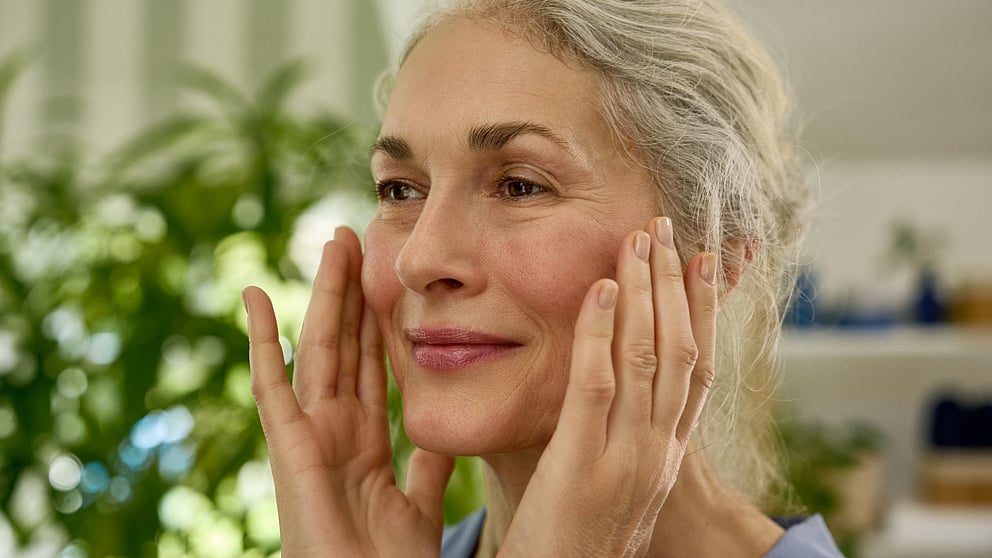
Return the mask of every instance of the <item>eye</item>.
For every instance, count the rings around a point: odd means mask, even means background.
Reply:
[[[504,197],[513,198],[518,198],[542,193],[546,191],[543,187],[526,180],[512,177],[505,177],[500,180],[501,193]]]
[[[389,180],[376,183],[376,190],[378,198],[381,202],[399,202],[423,197],[422,193],[417,190],[410,185],[402,182]]]

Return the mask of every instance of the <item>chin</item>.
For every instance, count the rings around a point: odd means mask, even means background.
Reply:
[[[494,430],[491,421],[459,417],[452,413],[441,412],[438,408],[426,410],[418,410],[405,402],[403,415],[404,427],[407,435],[415,446],[436,453],[454,456],[476,456],[491,453],[500,445],[498,431]]]
[[[492,409],[488,412],[474,405],[457,408],[438,403],[427,408],[417,405],[415,398],[404,402],[403,420],[406,433],[415,446],[436,453],[454,456],[477,456],[515,452],[535,447],[543,447],[550,440],[555,420],[550,428],[543,427],[543,421],[534,421],[529,418],[509,421],[505,417],[521,415]]]

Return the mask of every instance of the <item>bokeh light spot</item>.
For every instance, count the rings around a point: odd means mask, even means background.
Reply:
[[[74,399],[80,397],[86,390],[88,386],[88,379],[86,374],[81,368],[75,367],[67,369],[60,373],[56,383],[56,387],[60,395],[67,398]]]
[[[190,543],[192,548],[197,555],[204,556],[208,555],[217,558],[229,558],[240,557],[243,552],[243,543],[244,535],[240,526],[230,519],[216,513],[209,516],[194,526],[190,535]]]
[[[82,465],[78,458],[70,454],[61,454],[53,459],[50,464],[48,475],[51,486],[57,490],[64,491],[68,491],[77,487],[80,482],[82,470]]]
[[[155,243],[159,241],[164,237],[168,227],[166,221],[159,210],[152,208],[144,208],[137,212],[134,221],[134,226],[135,234],[143,241],[149,243]]]
[[[130,483],[126,478],[117,476],[112,479],[109,484],[108,493],[111,501],[117,504],[125,503],[131,499],[132,495],[132,488]]]
[[[81,509],[83,502],[83,497],[77,489],[55,497],[53,505],[58,512],[65,514],[71,514]]]
[[[238,494],[245,508],[249,508],[259,501],[274,495],[273,480],[268,462],[260,461],[250,461],[243,464],[237,475],[237,488]]]
[[[162,498],[159,505],[159,517],[163,527],[176,531],[186,532],[188,528],[200,522],[209,514],[212,507],[210,500],[204,495],[189,487],[183,486],[176,486],[168,491]]]
[[[96,207],[96,213],[99,217],[100,221],[112,227],[118,227],[127,224],[130,220],[135,210],[135,205],[134,200],[131,196],[123,194],[113,194],[107,196],[100,200]]]
[[[83,468],[79,487],[84,493],[92,495],[98,494],[107,489],[109,481],[109,475],[105,466],[97,462],[89,462]]]
[[[56,415],[53,427],[53,431],[56,436],[63,444],[71,446],[79,445],[85,440],[87,433],[87,427],[85,421],[74,411],[66,411]]]
[[[186,438],[192,431],[194,424],[193,416],[185,406],[177,405],[161,413],[162,421],[165,426],[163,440],[164,443],[173,443],[178,442]]]
[[[94,334],[89,338],[87,350],[87,359],[92,363],[98,365],[107,365],[113,363],[119,356],[121,349],[121,341],[119,335],[113,332],[100,332]]]
[[[111,256],[118,261],[126,263],[134,261],[140,256],[142,249],[141,242],[131,234],[122,232],[116,234],[110,239],[109,248]]]
[[[118,449],[118,457],[126,469],[137,472],[145,469],[149,463],[151,454],[145,449],[138,448],[128,442],[123,442]]]
[[[278,545],[280,540],[280,533],[278,523],[278,515],[275,497],[271,496],[256,503],[248,512],[246,516],[246,530],[249,537],[260,546],[269,547]]]
[[[258,196],[251,194],[244,194],[237,200],[232,209],[232,219],[237,226],[243,229],[252,229],[258,226],[263,220],[265,213],[265,208]]]
[[[203,336],[197,339],[194,351],[195,358],[205,365],[210,366],[214,366],[222,362],[226,354],[225,346],[222,340],[215,336]]]
[[[225,378],[224,390],[224,394],[227,399],[243,407],[250,408],[254,408],[254,401],[250,385],[250,367],[246,364],[238,364],[229,369]]]
[[[284,362],[287,366],[289,364],[293,361],[294,355],[294,351],[293,346],[290,340],[285,336],[280,335],[279,340],[280,344],[282,348],[284,358]]]
[[[163,448],[159,457],[159,472],[162,477],[175,480],[187,473],[194,463],[195,457],[195,452],[193,447],[188,445],[180,445],[170,445]]]
[[[85,546],[85,543],[77,541],[69,544],[62,549],[56,556],[56,558],[88,558],[89,554]]]
[[[16,365],[19,358],[15,337],[10,332],[4,331],[0,331],[0,376],[12,371]]]
[[[8,405],[2,405],[0,408],[0,439],[8,438],[17,431],[17,416],[13,409]]]

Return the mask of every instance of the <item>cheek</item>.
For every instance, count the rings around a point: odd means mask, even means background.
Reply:
[[[399,297],[401,286],[395,271],[395,262],[398,248],[394,249],[387,235],[382,234],[373,221],[366,230],[365,241],[365,251],[362,268],[362,286],[365,302],[372,311],[381,331],[386,334],[391,313]]]
[[[590,286],[598,279],[614,277],[618,249],[624,233],[591,226],[571,226],[545,230],[538,242],[523,240],[509,244],[507,256],[508,265],[512,270],[510,276],[516,278],[513,289],[521,299],[531,301],[530,308],[536,319],[545,324],[556,339],[564,339],[570,351],[573,326],[582,302]]]

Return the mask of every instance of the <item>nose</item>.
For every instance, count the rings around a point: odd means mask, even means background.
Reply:
[[[396,259],[395,270],[400,281],[406,288],[425,296],[435,296],[447,293],[462,296],[473,294],[484,288],[486,275],[481,268],[482,254],[478,224],[473,222],[471,201],[457,191],[448,191],[436,184],[424,201],[419,215],[410,233],[407,237]]]

